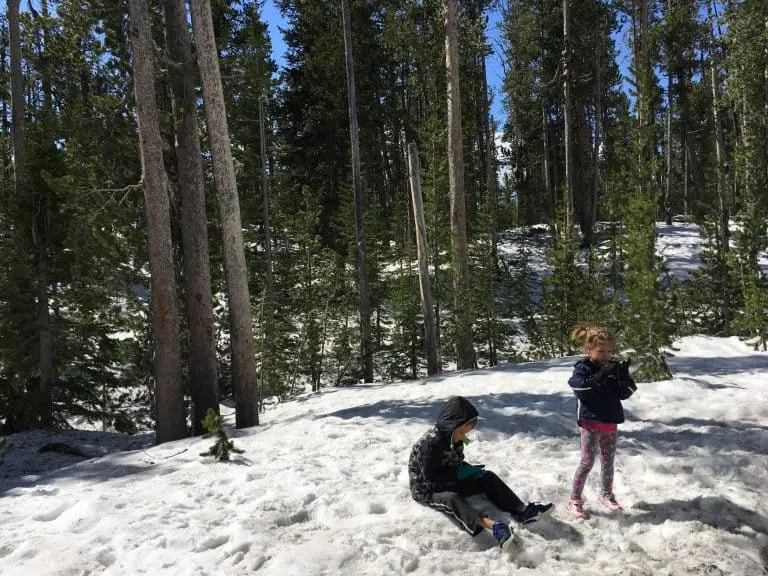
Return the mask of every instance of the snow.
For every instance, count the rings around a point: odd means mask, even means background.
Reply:
[[[227,464],[200,457],[212,442],[198,437],[153,447],[151,434],[129,436],[83,429],[57,433],[30,432],[9,437],[9,449],[0,458],[0,576],[166,575],[193,576],[258,574],[271,576],[531,574],[574,576],[587,574],[634,576],[756,576],[768,568],[768,503],[764,496],[768,478],[768,356],[735,339],[692,336],[676,341],[668,360],[674,379],[642,385],[624,405],[628,421],[621,426],[616,466],[616,494],[626,511],[612,515],[597,504],[599,463],[590,475],[585,495],[591,519],[577,522],[565,512],[571,480],[580,455],[575,400],[565,384],[576,358],[561,358],[469,372],[450,372],[417,382],[377,384],[328,389],[269,406],[258,429],[234,430],[232,409],[222,406],[235,445],[246,452]],[[527,527],[513,525],[521,544],[510,553],[501,553],[487,533],[472,539],[440,515],[413,502],[408,489],[407,462],[411,446],[434,420],[443,402],[454,393],[468,397],[480,410],[481,420],[466,451],[468,462],[482,463],[499,474],[524,499],[553,501],[557,506],[552,517]],[[658,250],[671,272],[684,281],[701,265],[698,255],[702,240],[695,224],[677,222],[670,226],[658,224]],[[515,269],[523,237],[527,237],[532,277],[546,276],[545,247],[550,232],[544,227],[501,234],[500,255]],[[80,450],[85,456],[38,450],[49,443],[64,443]],[[505,516],[480,499],[474,504],[506,520]],[[761,263],[768,271],[768,253],[761,253]]]
[[[199,456],[211,443],[199,437],[151,447],[149,437],[75,431],[53,436],[38,432],[12,436],[0,468],[0,575],[166,574],[179,575],[499,574],[606,575],[758,575],[763,569],[760,548],[767,552],[768,506],[763,495],[768,478],[768,354],[756,352],[736,339],[689,337],[678,342],[669,361],[675,379],[641,386],[625,405],[629,421],[621,426],[616,466],[616,494],[626,511],[612,515],[596,504],[598,469],[590,474],[585,495],[593,517],[586,521],[571,520],[564,509],[579,454],[578,431],[574,420],[575,402],[566,385],[575,357],[448,374],[417,382],[364,385],[326,390],[277,405],[264,414],[262,427],[229,432],[244,454],[230,463],[217,463]],[[487,533],[472,539],[437,513],[413,502],[408,491],[407,462],[411,445],[434,420],[442,403],[452,394],[464,394],[479,408],[482,418],[466,451],[467,459],[496,471],[524,499],[555,501],[554,516],[528,527],[515,527],[522,546],[502,554]],[[95,457],[90,459],[37,450],[45,442],[65,442]]]

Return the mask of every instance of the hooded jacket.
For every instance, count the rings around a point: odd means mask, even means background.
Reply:
[[[434,427],[428,430],[413,446],[409,461],[409,476],[411,493],[414,499],[422,502],[428,500],[432,493],[455,490],[457,483],[457,470],[464,462],[464,442],[453,443],[452,436],[455,430],[478,416],[478,411],[466,398],[459,396],[450,397],[441,410]]]
[[[576,362],[573,373],[568,382],[578,400],[577,417],[579,424],[584,421],[591,421],[605,423],[623,423],[625,419],[621,401],[629,398],[637,388],[631,376],[620,377],[617,371],[612,371],[604,379],[598,380],[601,367],[593,362],[588,357]]]

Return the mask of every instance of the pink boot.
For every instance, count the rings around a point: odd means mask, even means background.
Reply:
[[[583,501],[580,499],[571,498],[569,501],[568,508],[570,514],[574,517],[578,519],[585,520],[589,518],[589,516],[583,508]]]
[[[619,511],[623,510],[622,506],[617,502],[614,495],[610,494],[611,495],[605,495],[600,497],[600,503],[608,508],[611,512]]]

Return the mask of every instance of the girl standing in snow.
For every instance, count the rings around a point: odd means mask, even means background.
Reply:
[[[617,442],[617,425],[625,421],[621,401],[629,398],[637,388],[629,372],[629,361],[617,362],[613,360],[613,338],[606,328],[595,326],[582,326],[574,329],[571,334],[571,340],[583,344],[586,357],[576,363],[573,373],[568,382],[578,400],[577,418],[581,433],[581,459],[575,474],[569,505],[569,510],[573,516],[582,519],[589,518],[584,510],[582,497],[585,481],[595,462],[596,453],[599,447],[601,466],[601,491],[600,502],[612,511],[622,510],[613,493],[614,460]]]

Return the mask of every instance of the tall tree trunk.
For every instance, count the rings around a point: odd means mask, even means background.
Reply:
[[[174,99],[177,169],[180,187],[181,205],[181,226],[187,321],[189,336],[190,374],[190,389],[193,407],[193,430],[196,435],[204,433],[202,423],[209,408],[219,414],[216,349],[214,335],[210,264],[204,184],[198,122],[196,112],[194,75],[184,0],[165,0],[166,18],[166,45],[170,56],[178,65],[169,67],[169,77]]]
[[[727,265],[730,237],[729,225],[730,213],[730,194],[725,175],[726,163],[722,120],[720,112],[719,75],[716,59],[717,55],[714,39],[714,33],[711,29],[713,24],[710,4],[708,0],[707,7],[710,28],[709,35],[710,67],[710,75],[713,117],[715,132],[715,141],[717,181],[717,190],[719,205],[719,244],[720,252],[718,256],[722,270],[720,274],[721,288],[721,294],[724,308],[722,312],[724,335],[729,336],[731,332],[730,325],[731,310],[730,312],[729,283]]]
[[[758,205],[762,204],[762,210],[764,215],[768,209],[768,37],[763,42],[764,66],[763,89],[763,112],[762,116],[763,132],[763,142],[760,148],[760,177],[762,184],[760,188],[756,192],[759,200]],[[768,31],[768,17],[767,15],[764,24],[764,28]]]
[[[703,171],[698,159],[694,134],[694,128],[691,124],[690,112],[688,96],[689,96],[689,83],[688,81],[689,71],[682,69],[678,69],[677,73],[678,77],[678,100],[680,111],[681,124],[684,131],[683,139],[685,147],[685,153],[688,169],[687,173],[693,178],[694,192],[691,199],[689,197],[689,205],[693,213],[696,214],[698,210],[698,199],[705,197],[705,180]]]
[[[449,184],[451,197],[452,260],[453,274],[455,331],[456,337],[457,370],[475,368],[475,355],[473,346],[471,294],[469,283],[469,272],[467,230],[464,179],[464,164],[462,144],[462,127],[459,70],[460,66],[458,40],[458,5],[456,0],[444,0],[445,19],[448,127]]]
[[[267,161],[265,131],[264,102],[264,94],[259,95],[259,119],[260,141],[260,159],[262,184],[263,214],[266,284],[268,293],[271,293],[272,285],[272,257],[271,236],[269,204],[269,185],[267,169]]]
[[[681,164],[682,162],[681,170],[683,185],[683,213],[686,219],[689,215],[690,210],[689,205],[689,182],[688,159],[687,151],[684,148],[681,157]],[[685,141],[685,134],[682,134],[681,142]]]
[[[154,346],[154,357],[153,361],[157,426],[156,435],[157,443],[184,438],[186,431],[181,374],[181,360],[170,222],[167,173],[163,164],[162,145],[155,99],[155,85],[153,59],[154,49],[146,0],[129,0],[130,28],[135,95],[138,121],[144,191],[149,237],[149,246]]]
[[[549,140],[549,125],[545,104],[541,108],[542,118],[542,134],[544,155],[543,160],[543,166],[545,183],[545,187],[547,198],[552,202],[552,218],[556,213],[558,200],[557,195],[556,188],[553,184],[550,164],[552,164]]]
[[[7,0],[7,12],[9,32],[10,52],[11,110],[11,132],[14,161],[14,175],[17,195],[22,195],[26,187],[26,146],[24,112],[25,105],[24,100],[24,80],[21,64],[21,49],[19,11],[20,0]]]
[[[232,384],[235,395],[236,409],[236,426],[240,428],[259,425],[258,379],[256,369],[248,277],[243,238],[239,200],[216,43],[214,35],[210,0],[190,0],[191,11],[208,128],[223,238],[223,248],[227,277],[230,312],[232,367]]]
[[[258,102],[260,142],[260,157],[262,188],[262,202],[264,237],[265,263],[265,280],[264,295],[262,300],[261,337],[261,348],[262,352],[261,365],[261,389],[260,400],[264,390],[270,386],[270,360],[269,345],[272,335],[273,296],[272,257],[269,200],[269,191],[267,171],[267,161],[265,131],[264,102],[263,87]]]
[[[566,216],[565,225],[569,230],[571,226],[571,216],[574,206],[574,183],[571,115],[571,107],[570,68],[570,42],[569,19],[569,0],[563,0],[563,34],[564,40],[562,56],[563,71],[562,76],[564,100],[563,106],[564,118],[565,175],[565,180],[567,197]]]
[[[591,221],[593,225],[597,220],[597,209],[600,191],[600,157],[602,110],[601,57],[601,30],[598,26],[597,33],[598,42],[596,42],[595,55],[595,83],[596,87],[595,106],[594,139],[593,158],[593,187],[591,201]],[[597,2],[598,9],[601,5],[599,0]],[[600,17],[599,10],[598,11],[598,22]]]
[[[649,142],[648,131],[651,115],[651,84],[652,72],[649,57],[649,27],[648,0],[633,0],[634,55],[637,84],[638,131],[639,141],[638,165],[639,195],[646,197],[652,194],[651,186],[652,182],[651,163],[652,147]],[[648,269],[653,271],[655,259],[655,219],[652,211],[646,224],[651,228],[647,248]]]
[[[8,94],[4,89],[0,95],[0,133],[3,137],[10,133],[8,109],[9,105],[8,100]],[[6,65],[8,54],[7,50],[8,46],[6,39],[8,37],[7,26],[0,26],[0,77],[7,78],[8,71]],[[4,154],[2,160],[3,164],[0,168],[4,169],[9,161],[10,156]],[[16,19],[18,22],[18,6],[16,9],[17,14]]]
[[[440,235],[437,186],[437,162],[434,138],[432,144],[432,162],[430,163],[432,174],[432,192],[434,205],[433,216],[433,254],[432,259],[434,271],[434,283],[437,288],[440,284]],[[435,329],[436,343],[438,358],[438,364],[441,365],[442,352],[441,343],[441,308],[440,293],[438,289],[435,299]]]
[[[50,298],[49,287],[51,274],[49,253],[51,214],[49,193],[46,186],[34,192],[36,198],[37,212],[33,219],[33,241],[37,249],[38,269],[36,288],[37,296],[37,323],[39,348],[38,353],[39,379],[39,399],[40,403],[38,407],[41,427],[50,427],[53,423],[52,389],[54,380],[54,338],[49,305]],[[41,0],[41,7],[44,48],[41,54],[42,82],[43,97],[42,126],[47,135],[51,133],[53,113],[52,75],[50,45],[50,16],[47,0]]]
[[[645,195],[649,192],[650,174],[649,156],[650,148],[647,135],[650,118],[650,75],[648,55],[649,29],[648,16],[648,0],[633,0],[635,6],[634,10],[635,22],[635,57],[638,79],[637,97],[638,101],[638,121],[640,145],[639,150],[639,160],[640,176],[639,181],[641,194]]]
[[[671,225],[672,221],[671,196],[672,180],[672,111],[673,107],[672,90],[672,81],[673,71],[672,62],[670,30],[667,30],[667,36],[666,57],[667,79],[667,103],[666,126],[666,170],[664,199],[663,203],[665,212],[665,218],[667,225]],[[667,20],[669,24],[672,13],[672,0],[667,0]]]
[[[373,382],[373,356],[370,318],[371,313],[366,261],[367,263],[364,224],[364,203],[360,168],[359,135],[353,55],[352,51],[351,18],[348,0],[342,0],[347,85],[349,109],[350,133],[352,156],[352,167],[354,191],[355,219],[355,229],[356,233],[360,323],[362,339],[361,345],[364,382]]]
[[[497,187],[495,169],[495,126],[490,113],[490,100],[488,90],[485,44],[486,39],[484,26],[483,11],[484,0],[478,0],[478,18],[483,26],[482,41],[482,50],[480,54],[481,97],[481,108],[482,112],[480,128],[480,134],[484,136],[483,143],[484,161],[486,198],[488,215],[488,239],[489,261],[491,268],[488,278],[486,292],[488,299],[487,311],[489,362],[490,366],[498,365],[497,322],[495,310],[495,278],[498,267],[498,260],[496,222],[495,216]]]
[[[484,52],[481,56],[481,73],[483,120],[483,129],[485,133],[485,171],[487,202],[489,219],[489,229],[491,248],[491,255],[495,268],[497,260],[496,206],[497,198],[496,163],[495,138],[495,125],[490,113],[490,101],[488,89],[486,57]],[[486,38],[483,34],[483,43]]]
[[[38,424],[46,427],[52,424],[51,388],[53,377],[53,354],[48,303],[48,263],[45,240],[45,231],[40,229],[40,224],[45,224],[47,207],[40,197],[35,200],[38,214],[32,216],[32,226],[33,242],[38,251],[37,272],[35,288],[37,319],[36,323],[38,343],[38,358],[39,380],[36,387],[29,389],[31,407]],[[9,30],[11,87],[11,136],[14,155],[15,198],[23,199],[34,192],[30,190],[26,162],[26,146],[24,80],[21,64],[21,52],[19,0],[9,0],[7,4],[7,13]],[[44,98],[50,98],[49,92]]]
[[[419,159],[416,143],[409,143],[408,148],[409,176],[411,188],[414,221],[416,230],[417,248],[420,276],[420,289],[424,318],[428,376],[441,372],[441,368],[438,355],[434,316],[434,304],[432,296],[428,262],[429,255],[422,197]]]

